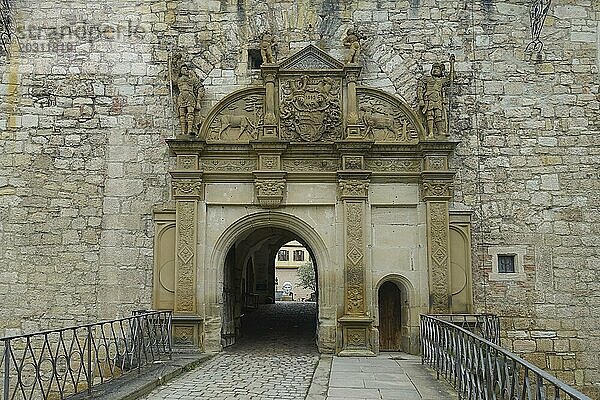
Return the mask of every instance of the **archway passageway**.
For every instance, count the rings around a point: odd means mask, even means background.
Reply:
[[[303,249],[307,254],[300,257],[299,250],[291,250],[292,263],[285,266],[282,276],[288,279],[291,271],[295,274],[301,258],[312,265],[316,274],[316,263],[312,251],[302,238],[287,229],[275,227],[261,227],[241,234],[229,250],[224,264],[222,339],[223,348],[236,344],[235,348],[246,348],[263,347],[270,352],[297,349],[303,353],[316,351],[317,312],[318,314],[316,287],[312,296],[294,297],[293,288],[298,285],[295,280],[292,284],[286,280],[286,290],[282,290],[283,282],[278,282],[276,275],[276,263],[282,254],[282,246],[288,243],[296,243],[295,249]],[[299,262],[293,265],[294,251]],[[302,293],[298,287],[297,292]]]

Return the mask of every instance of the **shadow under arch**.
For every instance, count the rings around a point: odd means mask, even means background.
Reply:
[[[380,331],[380,347],[382,347],[381,340],[381,335],[388,334],[381,331],[383,321],[381,321],[382,306],[380,303],[381,299],[380,296],[383,285],[390,283],[394,284],[398,290],[401,311],[400,312],[400,326],[398,327],[400,336],[398,344],[400,348],[396,349],[413,354],[418,354],[419,350],[419,342],[418,338],[419,330],[419,312],[417,294],[414,285],[409,279],[402,275],[397,273],[391,273],[380,278],[375,287],[374,295],[375,297],[374,302],[377,308],[375,315],[377,315],[377,325]]]
[[[263,211],[244,216],[233,222],[221,233],[212,250],[209,260],[213,278],[207,284],[216,286],[215,290],[211,291],[214,297],[206,299],[216,307],[209,307],[214,310],[220,310],[221,317],[227,313],[228,307],[232,305],[224,290],[230,281],[226,271],[229,251],[235,246],[251,237],[254,232],[262,232],[272,229],[274,237],[281,236],[273,242],[279,247],[290,240],[297,240],[306,247],[314,261],[317,283],[317,339],[320,350],[324,350],[321,339],[321,321],[319,309],[328,292],[322,280],[323,274],[319,272],[328,269],[331,263],[329,251],[320,234],[309,224],[297,216],[279,211]],[[228,325],[222,325],[226,335],[230,335],[232,328]],[[228,318],[227,323],[232,322]]]
[[[239,219],[226,228],[215,243],[210,259],[210,265],[214,267],[218,272],[216,281],[221,284],[223,283],[223,270],[228,249],[240,238],[248,235],[259,228],[278,228],[287,230],[298,236],[302,243],[308,246],[309,250],[314,259],[319,271],[325,270],[330,264],[330,257],[328,249],[320,235],[308,224],[298,217],[291,214],[275,211],[267,211],[247,215]]]

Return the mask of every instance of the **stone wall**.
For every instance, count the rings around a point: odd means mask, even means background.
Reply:
[[[259,81],[259,72],[249,69],[247,48],[258,48],[258,39],[266,29],[277,36],[276,58],[281,59],[312,42],[341,60],[345,51],[341,41],[350,25],[364,35],[362,84],[390,91],[416,106],[416,79],[428,71],[432,62],[448,60],[448,53],[456,54],[458,78],[451,91],[451,138],[461,141],[452,165],[458,171],[452,207],[474,211],[474,289],[476,310],[502,314],[505,344],[593,396],[600,396],[600,328],[597,316],[600,305],[599,263],[600,259],[599,162],[600,4],[592,0],[554,0],[540,36],[544,44],[542,52],[525,53],[530,39],[529,0],[433,1],[304,0],[267,2],[254,0],[136,1],[49,1],[17,0],[12,7],[22,50],[13,45],[11,56],[0,63],[0,261],[0,327],[9,333],[127,314],[132,309],[150,306],[152,259],[152,208],[169,199],[167,176],[169,160],[164,141],[178,129],[171,104],[167,65],[170,49],[186,50],[206,88],[203,113],[229,92]],[[490,281],[491,263],[490,247],[524,246],[524,281]]]

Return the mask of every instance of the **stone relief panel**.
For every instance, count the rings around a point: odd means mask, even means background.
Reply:
[[[373,140],[379,142],[414,143],[418,141],[419,135],[419,131],[414,120],[407,108],[394,98],[386,96],[381,92],[362,88],[357,90],[359,109],[359,123],[363,125],[363,129],[362,134],[365,139]]]
[[[365,161],[366,169],[371,170],[375,172],[412,172],[417,173],[421,171],[421,159],[394,158],[392,159],[366,159]]]
[[[342,140],[343,127],[341,78],[337,78],[325,76],[314,76],[305,75],[280,79],[280,126],[281,138],[285,140],[308,142]]]
[[[182,312],[195,312],[194,302],[195,290],[194,283],[195,279],[194,274],[195,238],[194,230],[196,201],[177,201],[177,255],[176,286],[176,298],[175,311]]]
[[[223,101],[224,107],[220,107],[208,117],[202,131],[207,142],[245,142],[258,139],[260,131],[264,123],[264,94],[255,90],[245,95],[239,95],[229,101]]]
[[[251,172],[257,169],[257,159],[233,159],[213,158],[210,159],[202,159],[200,163],[202,170],[208,172]]]
[[[448,214],[447,203],[443,202],[432,202],[428,204],[430,219],[429,229],[431,242],[430,255],[432,262],[430,273],[431,284],[432,311],[435,313],[443,313],[448,311],[448,222]]]
[[[364,287],[364,242],[363,219],[363,202],[349,202],[345,204],[346,212],[346,294],[347,301],[346,308],[346,314],[356,315],[364,313],[364,302],[365,298]]]
[[[340,169],[341,164],[339,159],[282,159],[283,170],[290,172],[303,172],[307,171],[314,172],[329,172],[336,171]]]

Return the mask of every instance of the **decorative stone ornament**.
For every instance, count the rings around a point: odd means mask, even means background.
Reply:
[[[398,207],[404,201],[425,203],[427,246],[421,244],[423,275],[421,305],[430,300],[430,310],[447,313],[450,299],[449,201],[452,195],[453,171],[448,170],[448,159],[456,145],[442,132],[429,133],[422,122],[431,122],[398,98],[381,90],[360,86],[361,66],[356,63],[357,52],[344,64],[314,46],[307,47],[281,62],[265,62],[261,67],[262,81],[260,85],[238,90],[226,96],[210,110],[197,136],[183,136],[167,141],[172,154],[177,157],[175,170],[171,172],[175,225],[175,317],[188,319],[178,330],[183,341],[203,328],[203,340],[215,347],[230,343],[235,334],[235,298],[224,293],[238,283],[214,274],[223,264],[205,269],[198,259],[207,262],[209,253],[227,253],[229,248],[202,248],[215,242],[206,236],[233,226],[226,219],[238,218],[242,206],[243,219],[264,214],[270,219],[260,227],[269,228],[271,217],[284,216],[291,225],[277,227],[299,235],[291,222],[295,214],[309,215],[317,230],[321,216],[335,216],[335,222],[328,226],[339,255],[324,263],[323,284],[319,308],[324,310],[319,325],[320,348],[335,351],[341,355],[370,356],[378,352],[378,332],[374,317],[372,283],[376,269],[373,265],[373,208]],[[435,73],[422,87],[421,95],[435,130],[439,113],[434,101],[450,77]],[[388,204],[390,187],[407,193],[392,193],[393,200]],[[200,314],[203,326],[189,322]],[[264,287],[265,296],[271,278],[263,277]],[[324,243],[320,255],[325,254],[329,250]],[[348,38],[350,51],[356,43]],[[190,274],[193,267],[202,277]],[[216,208],[223,215],[217,218],[214,214]],[[269,60],[268,47],[263,57]]]
[[[255,171],[254,174],[255,179],[254,183],[257,202],[263,208],[271,209],[280,207],[285,195],[286,185],[285,172],[271,172]]]

